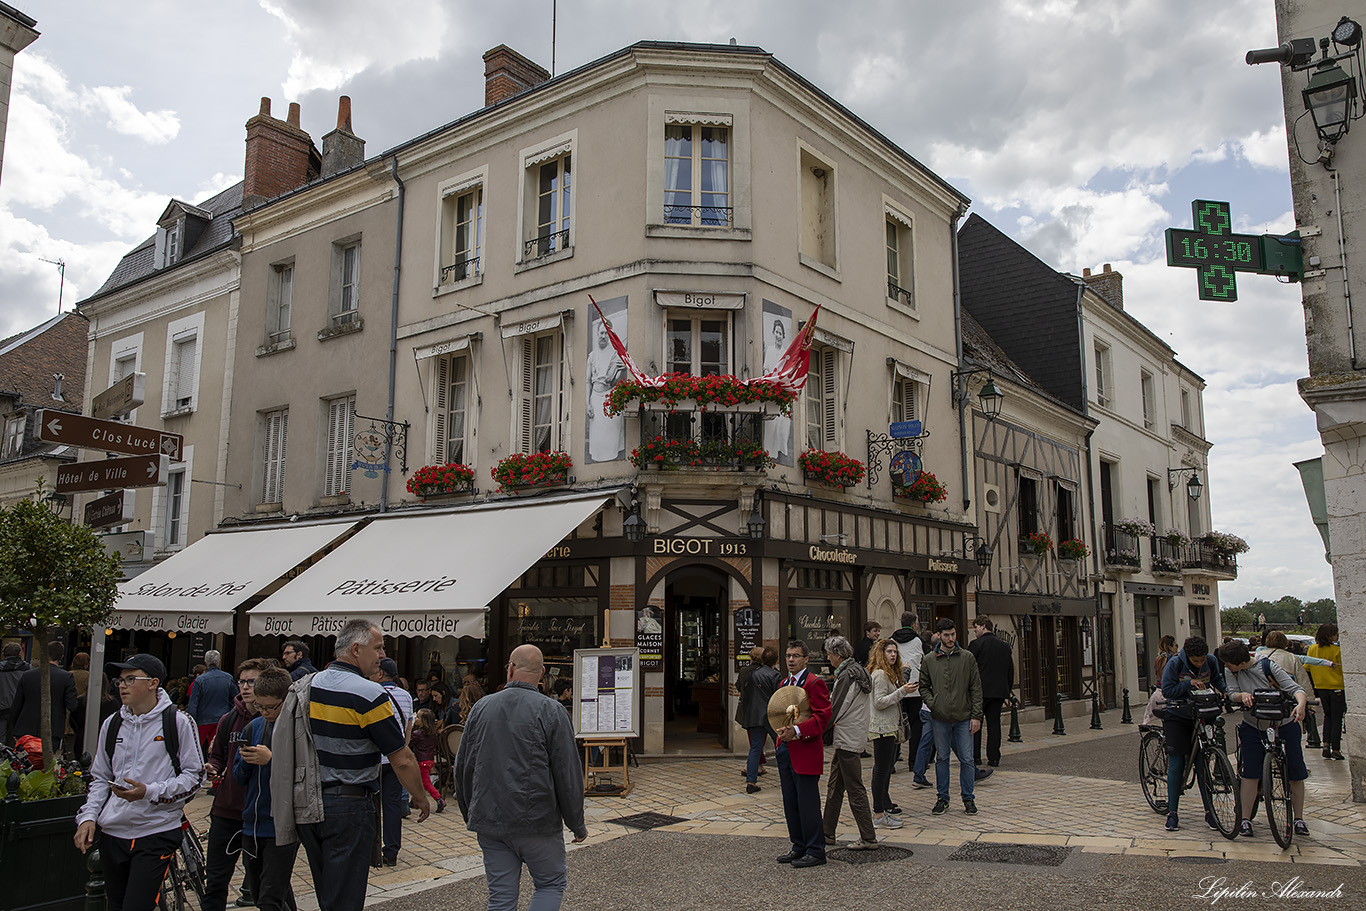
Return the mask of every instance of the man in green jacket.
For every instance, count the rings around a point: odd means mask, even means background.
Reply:
[[[949,808],[949,747],[959,758],[961,795],[966,813],[975,815],[974,786],[976,770],[972,755],[972,736],[980,730],[984,713],[981,680],[974,655],[958,647],[956,624],[945,617],[936,624],[939,642],[934,651],[925,656],[920,669],[920,692],[932,718],[936,753],[935,769],[938,798],[932,812],[940,816]]]

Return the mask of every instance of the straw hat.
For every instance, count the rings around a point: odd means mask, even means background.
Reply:
[[[802,723],[812,718],[808,694],[804,688],[793,685],[779,687],[770,699],[767,710],[769,724],[776,731],[784,727]]]

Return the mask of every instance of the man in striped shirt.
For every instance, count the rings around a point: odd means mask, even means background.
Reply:
[[[380,757],[387,754],[391,768],[411,794],[421,823],[429,815],[430,807],[415,758],[408,747],[392,700],[381,685],[373,681],[385,655],[381,630],[368,620],[352,620],[340,631],[335,648],[336,659],[310,680],[309,720],[320,770],[324,821],[299,826],[300,839],[307,853],[321,911],[360,911],[364,903],[376,823],[373,800],[380,787]]]

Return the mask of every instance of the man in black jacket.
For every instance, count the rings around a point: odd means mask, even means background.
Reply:
[[[999,764],[1001,755],[1000,715],[1005,701],[1012,693],[1014,674],[1013,652],[1010,646],[994,634],[994,623],[989,617],[979,616],[974,621],[975,638],[967,647],[977,660],[983,691],[984,724],[987,734],[987,767],[982,767],[982,730],[974,733],[974,756],[978,780],[988,777]]]
[[[50,667],[51,693],[52,744],[55,754],[61,754],[61,743],[66,727],[67,713],[76,710],[78,700],[73,675],[59,666],[65,655],[65,649],[62,643],[55,641],[47,644]],[[21,675],[10,713],[10,729],[12,737],[41,736],[41,666],[36,666]]]
[[[17,641],[4,644],[3,656],[0,660],[0,745],[9,745],[9,712],[13,704],[22,675],[29,670],[29,664],[22,657],[22,647]]]
[[[302,640],[287,640],[283,647],[281,661],[285,668],[290,674],[292,680],[297,681],[307,674],[317,673],[317,669],[309,661],[309,648]]]

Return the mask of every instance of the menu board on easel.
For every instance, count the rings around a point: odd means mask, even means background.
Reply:
[[[641,656],[638,648],[603,648],[574,650],[573,718],[576,737],[584,739],[607,738],[634,738],[642,735],[641,712],[642,696]]]

